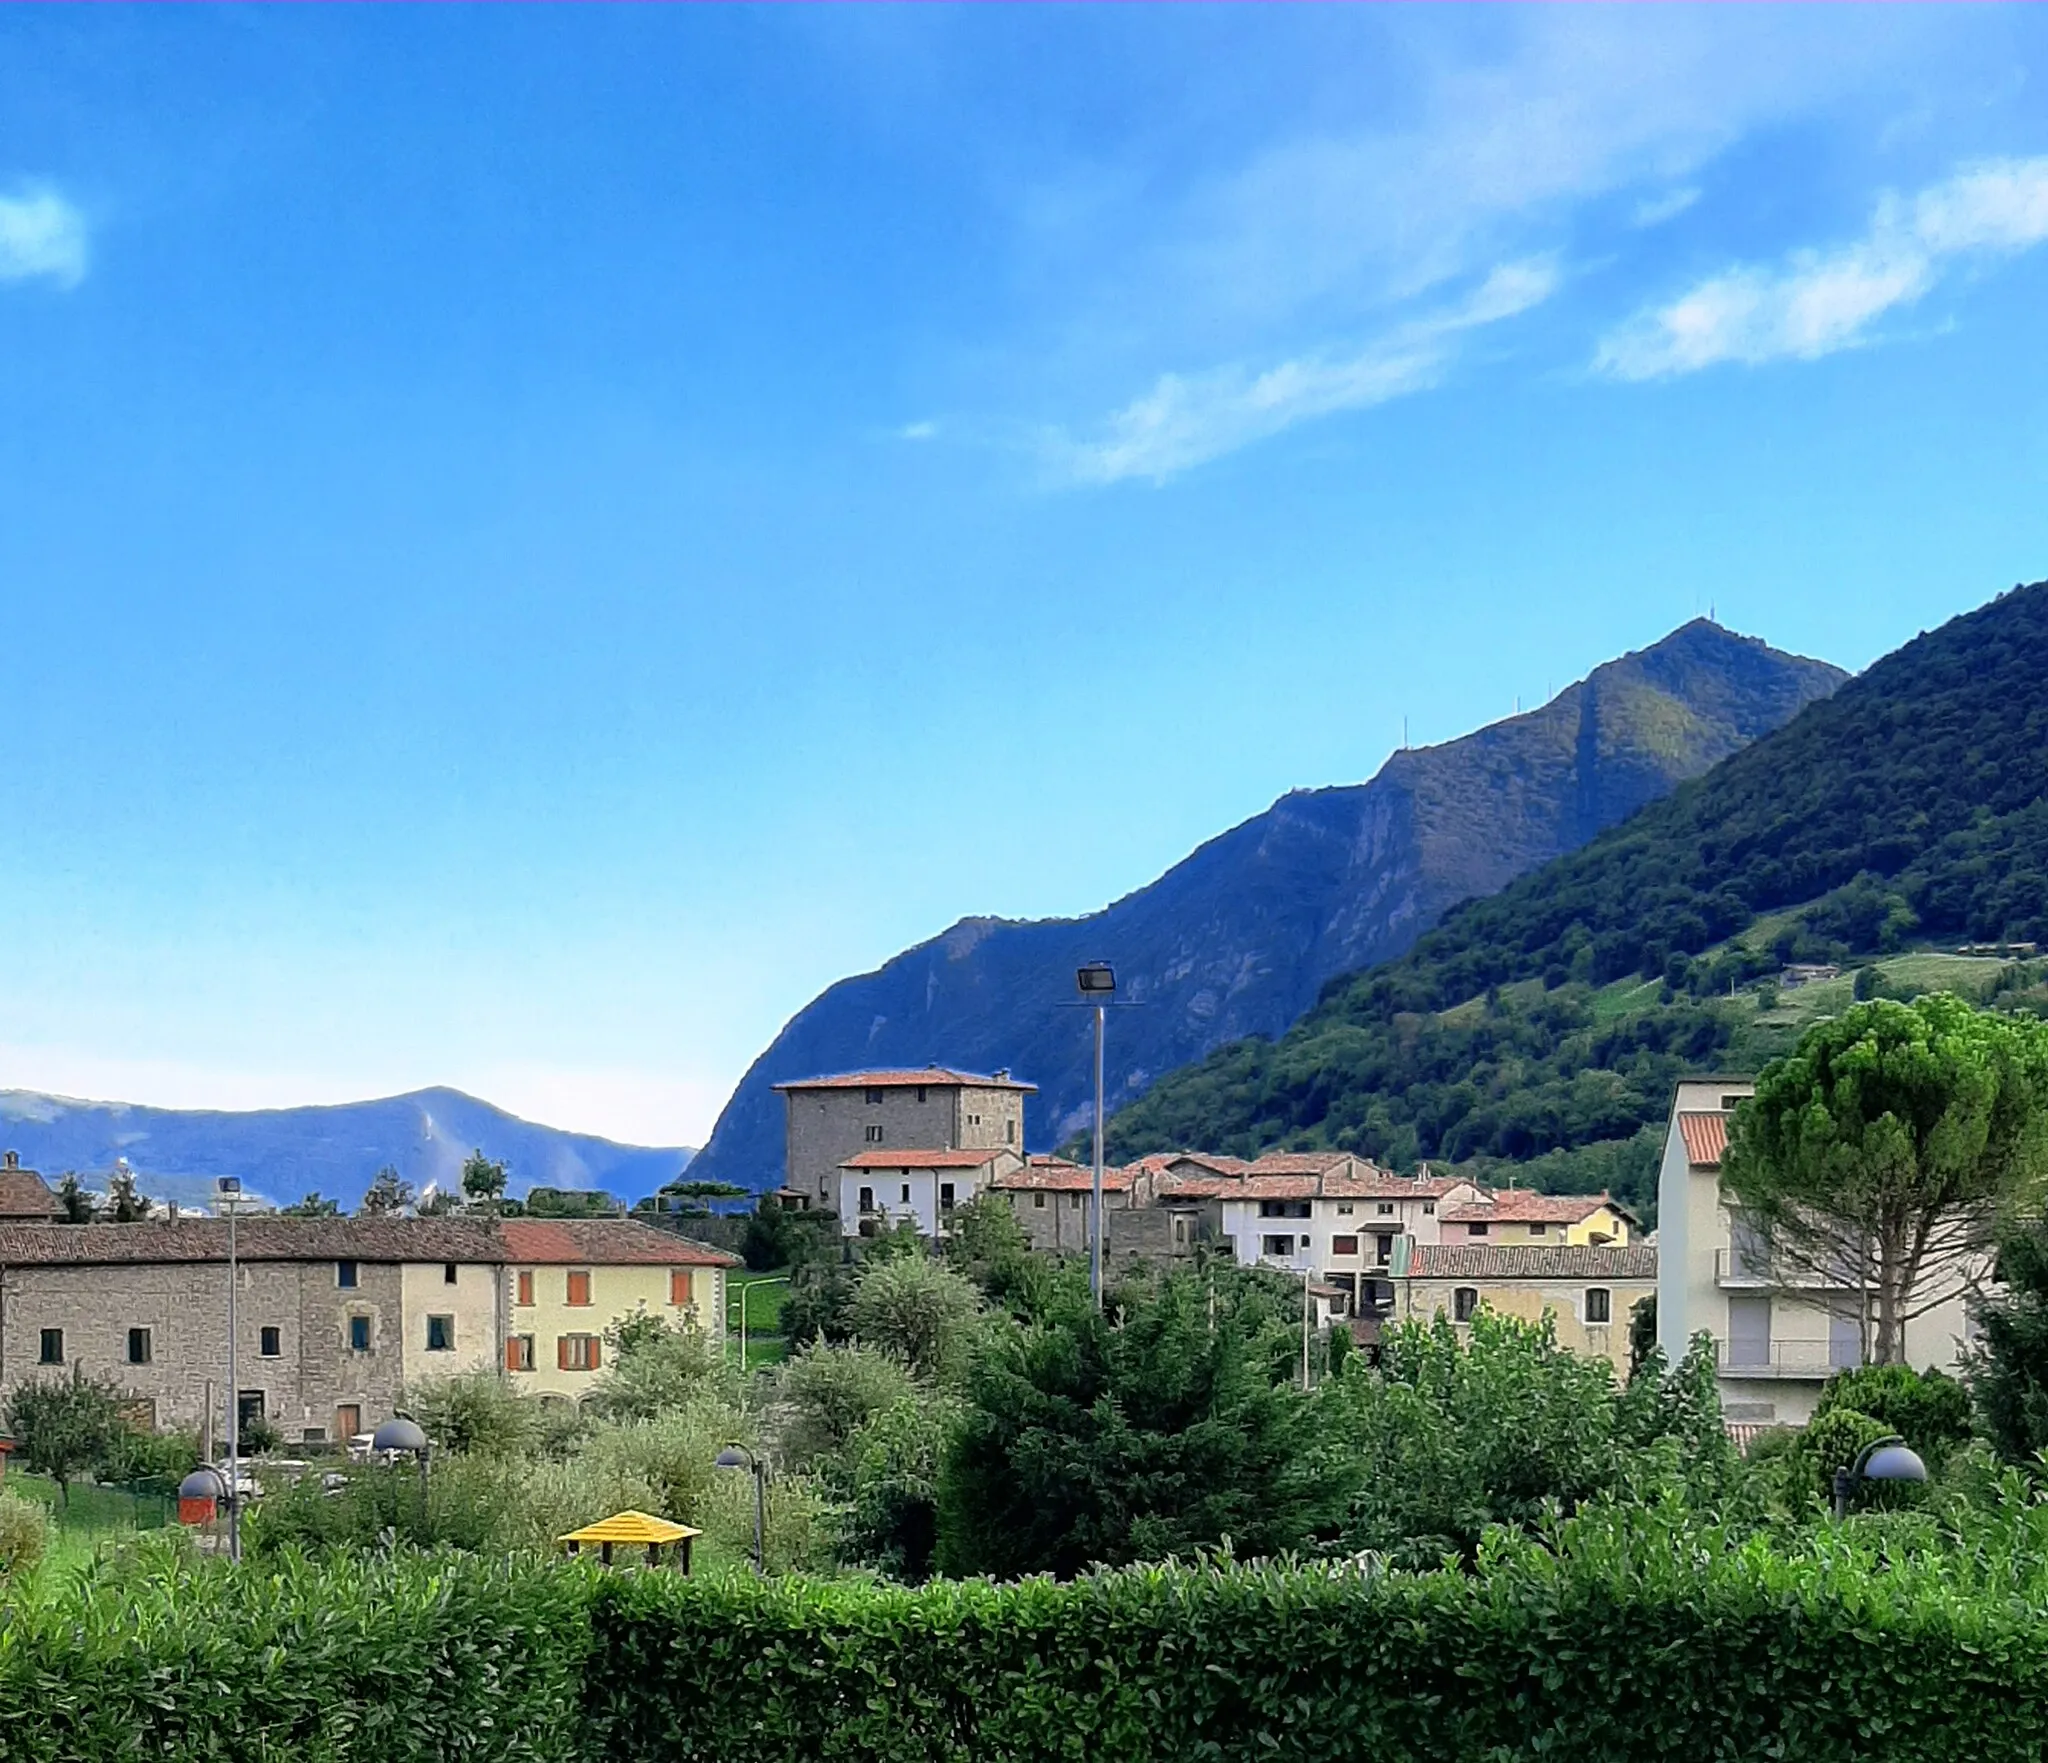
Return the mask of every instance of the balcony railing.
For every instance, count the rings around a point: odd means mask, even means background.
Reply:
[[[1752,1251],[1724,1248],[1715,1251],[1716,1284],[1720,1289],[1753,1290],[1853,1292],[1862,1288],[1852,1271],[1831,1272],[1789,1265],[1773,1267],[1767,1257]]]
[[[1841,1370],[1851,1368],[1860,1362],[1860,1352],[1853,1346],[1813,1340],[1771,1341],[1767,1346],[1743,1346],[1725,1341],[1716,1341],[1717,1368],[1723,1376],[1736,1377],[1823,1380]]]

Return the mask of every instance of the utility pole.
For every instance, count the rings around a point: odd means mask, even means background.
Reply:
[[[1305,1393],[1310,1387],[1310,1352],[1312,1305],[1310,1286],[1313,1270],[1305,1268],[1303,1274],[1302,1301],[1302,1386]]]
[[[241,1189],[239,1178],[221,1176],[216,1183],[217,1193],[228,1222],[228,1286],[227,1309],[228,1347],[227,1402],[229,1554],[232,1560],[240,1560],[239,1511],[240,1499],[239,1450],[239,1403],[237,1357],[237,1289],[238,1281],[236,1215]]]

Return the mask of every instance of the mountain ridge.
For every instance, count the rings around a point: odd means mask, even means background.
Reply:
[[[102,1186],[116,1159],[125,1157],[144,1191],[159,1199],[204,1204],[216,1175],[238,1175],[253,1194],[285,1204],[313,1190],[352,1207],[377,1169],[389,1163],[416,1189],[457,1184],[462,1161],[474,1148],[507,1163],[513,1193],[537,1185],[609,1191],[636,1199],[673,1177],[693,1155],[688,1148],[640,1147],[531,1122],[446,1085],[427,1088],[354,1102],[249,1110],[197,1110],[65,1097],[28,1090],[0,1090],[0,1147],[15,1150],[53,1184],[63,1171],[75,1171],[88,1186]]]
[[[2048,945],[2048,581],[2021,587],[1912,640],[1788,723],[1578,848],[1455,910],[1403,956],[1332,979],[1315,1007],[1278,1040],[1239,1039],[1170,1076],[1110,1123],[1109,1140],[1120,1157],[1187,1143],[1241,1153],[1275,1144],[1345,1148],[1404,1166],[1420,1158],[1522,1160],[1583,1153],[1578,1167],[1640,1168],[1676,1075],[1737,1051],[1766,1058],[1794,1023],[1759,991],[1788,962],[1878,961],[1872,982],[1905,990],[1951,981],[1954,958],[1921,944]],[[2048,1007],[2041,974],[2017,963],[1989,977],[2027,1007]]]
[[[782,1122],[773,1083],[863,1065],[940,1063],[974,1071],[1005,1067],[1042,1087],[1029,1117],[1031,1148],[1049,1148],[1085,1122],[1092,1101],[1091,1038],[1085,1013],[1070,1009],[1072,968],[1102,957],[1118,964],[1120,1009],[1114,1014],[1111,1106],[1141,1094],[1158,1075],[1246,1034],[1276,1034],[1312,1006],[1329,978],[1404,949],[1458,900],[1490,892],[1785,721],[1847,675],[1697,618],[1650,646],[1606,662],[1541,706],[1434,747],[1397,750],[1367,782],[1296,790],[1201,844],[1163,874],[1090,915],[1034,921],[967,916],[867,973],[839,980],[794,1016],[744,1076],[694,1165],[696,1174],[761,1189],[780,1182]]]

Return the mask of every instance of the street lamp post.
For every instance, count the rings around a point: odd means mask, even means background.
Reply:
[[[234,1561],[240,1558],[239,1516],[240,1496],[239,1445],[240,1410],[237,1357],[237,1289],[238,1283],[236,1219],[241,1193],[240,1178],[223,1176],[216,1179],[216,1195],[228,1223],[228,1280],[227,1313],[228,1350],[227,1403],[229,1554]]]
[[[1892,1482],[1925,1482],[1928,1478],[1923,1460],[1898,1435],[1888,1435],[1865,1446],[1852,1466],[1838,1466],[1833,1475],[1833,1515],[1838,1521],[1846,1518],[1854,1491],[1860,1483],[1871,1481]]]
[[[723,1448],[714,1459],[714,1466],[723,1469],[749,1468],[752,1472],[755,1486],[754,1559],[757,1576],[765,1576],[765,1555],[764,1550],[766,1465],[758,1455],[747,1447],[735,1444]]]
[[[744,1373],[747,1369],[747,1301],[750,1290],[754,1287],[774,1283],[789,1283],[791,1275],[766,1276],[741,1283],[738,1287],[740,1369]]]
[[[1077,970],[1077,987],[1084,1000],[1094,1006],[1094,1075],[1093,1166],[1090,1258],[1090,1284],[1095,1307],[1100,1311],[1103,1299],[1104,1057],[1106,1005],[1116,986],[1113,967],[1104,960],[1084,964]]]

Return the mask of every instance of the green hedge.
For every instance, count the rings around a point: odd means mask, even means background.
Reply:
[[[2048,1518],[2036,1509],[1991,1514],[1967,1547],[1939,1547],[1924,1515],[1894,1515],[1771,1548],[1646,1514],[1568,1526],[1554,1548],[1495,1542],[1472,1574],[1397,1575],[1347,1568],[1164,1567],[1056,1582],[934,1584],[917,1590],[605,1573],[592,1567],[502,1567],[458,1559],[118,1574],[0,1615],[0,1757],[82,1763],[124,1759],[392,1763],[466,1758],[521,1763],[741,1763],[844,1759],[861,1763],[1171,1763],[1201,1758],[1382,1759],[1416,1763],[1558,1757],[1581,1763],[1768,1758],[1817,1763],[1891,1756],[1990,1763],[2039,1758],[2048,1721]]]

